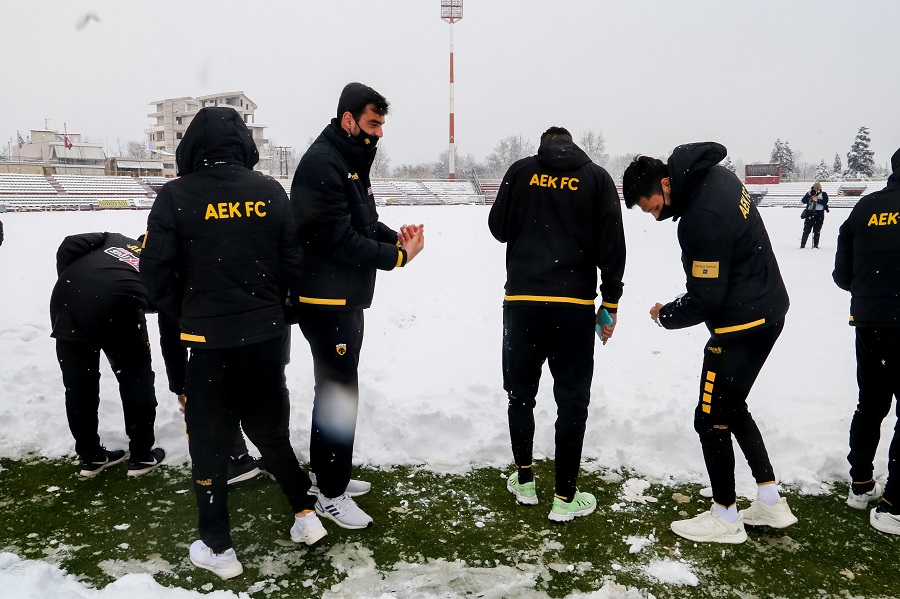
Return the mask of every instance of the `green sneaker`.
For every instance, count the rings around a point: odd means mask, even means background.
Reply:
[[[519,484],[518,479],[518,471],[508,477],[507,482],[507,488],[511,493],[515,495],[517,502],[521,504],[534,505],[538,503],[538,499],[536,495],[536,487],[534,481],[527,483]]]
[[[551,521],[564,522],[570,521],[577,517],[585,516],[593,512],[596,507],[596,499],[591,493],[576,491],[572,502],[566,502],[557,496],[554,497],[553,506],[548,517]]]

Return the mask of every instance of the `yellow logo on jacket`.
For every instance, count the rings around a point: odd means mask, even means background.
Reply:
[[[239,218],[255,216],[264,217],[268,214],[263,210],[265,203],[261,201],[248,201],[246,202],[221,202],[216,204],[208,203],[204,220],[215,219]]]
[[[343,343],[336,345],[336,351],[338,355],[342,356],[346,354],[347,349],[347,345]]]
[[[719,274],[719,262],[709,262],[693,261],[692,266],[692,276],[696,278],[718,278]]]
[[[540,174],[534,173],[529,183],[529,186],[537,186],[555,189],[566,189],[574,191],[578,189],[577,184],[580,182],[578,178],[551,176],[547,174]]]
[[[898,225],[898,217],[900,217],[900,213],[896,212],[889,213],[885,212],[881,213],[873,213],[868,221],[867,226],[877,226]]]

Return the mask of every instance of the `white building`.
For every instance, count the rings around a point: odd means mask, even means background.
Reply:
[[[195,98],[191,97],[183,97],[158,100],[151,103],[156,110],[146,116],[155,119],[155,124],[145,130],[150,150],[154,158],[162,159],[164,177],[174,177],[176,173],[175,158],[175,151],[188,125],[200,109],[209,106],[228,106],[235,109],[242,117],[245,123],[250,130],[261,156],[260,167],[267,164],[262,157],[268,154],[268,140],[264,138],[265,126],[256,124],[255,119],[256,104],[247,97],[242,90],[208,95]]]

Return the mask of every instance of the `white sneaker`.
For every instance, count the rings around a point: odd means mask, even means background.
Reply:
[[[785,528],[798,522],[798,518],[794,516],[785,498],[781,496],[778,501],[772,506],[768,506],[757,498],[752,503],[749,508],[739,511],[745,525],[756,526],[768,526],[774,528]]]
[[[363,495],[367,493],[371,490],[371,483],[364,481],[354,479],[350,479],[345,490],[346,494],[352,497]],[[310,495],[319,495],[319,490],[315,473],[309,470],[309,476],[311,483],[311,488],[306,492]]]
[[[221,578],[226,580],[242,574],[243,570],[241,563],[239,562],[233,549],[230,548],[219,554],[214,553],[202,540],[197,540],[190,547],[189,553],[191,562],[196,566],[210,571],[217,575]]]
[[[302,517],[295,517],[295,522],[290,531],[292,541],[296,543],[304,543],[307,545],[312,545],[327,535],[326,530],[317,516],[315,512],[311,512]]]
[[[900,516],[892,514],[886,511],[880,512],[874,507],[870,513],[870,523],[875,529],[888,534],[900,535]]]
[[[690,519],[671,522],[671,528],[674,533],[687,539],[699,542],[713,542],[735,544],[744,543],[747,539],[742,516],[739,512],[738,520],[734,523],[730,523],[717,516],[714,504],[710,510]]]
[[[883,488],[881,484],[876,482],[874,487],[869,492],[861,494],[855,494],[852,489],[852,484],[849,493],[848,491],[847,505],[852,508],[862,510],[867,509],[869,503],[880,499],[883,493]]]
[[[327,498],[319,492],[315,506],[315,510],[318,515],[323,516],[333,521],[340,526],[347,529],[360,529],[365,528],[372,523],[373,519],[354,503],[355,502],[346,492],[335,498]]]

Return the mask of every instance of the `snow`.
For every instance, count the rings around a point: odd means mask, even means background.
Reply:
[[[508,469],[511,461],[500,360],[505,245],[496,242],[487,230],[487,206],[382,207],[381,219],[395,228],[404,223],[425,223],[426,250],[404,269],[379,274],[374,306],[366,312],[366,335],[360,365],[361,399],[354,461],[366,466],[419,465],[444,473],[486,466]],[[622,503],[653,501],[644,495],[649,483],[707,483],[700,448],[692,424],[706,329],[702,326],[675,332],[656,327],[647,314],[656,301],[667,302],[685,289],[674,224],[656,222],[638,210],[624,210],[628,260],[616,334],[606,346],[597,345],[591,408],[584,445],[585,470],[628,469]],[[847,432],[857,396],[853,331],[847,324],[850,297],[831,281],[837,230],[850,211],[835,209],[826,217],[820,249],[799,249],[800,222],[797,209],[761,209],[793,303],[783,332],[750,395],[749,405],[761,429],[779,481],[803,493],[827,493],[833,481],[847,481]],[[143,211],[4,213],[5,240],[0,250],[0,279],[6,287],[0,307],[0,419],[5,425],[0,441],[0,456],[18,460],[30,454],[53,458],[75,455],[64,412],[63,390],[50,329],[48,302],[55,279],[55,250],[65,234],[107,230],[137,236],[144,230],[147,213]],[[543,597],[533,589],[534,573],[502,568],[473,568],[462,563],[398,564],[387,582],[365,560],[349,568],[346,583],[364,596],[377,598],[399,588],[398,597],[454,597],[453,581],[464,572],[468,583],[483,579],[484,597]],[[9,597],[174,598],[201,596],[199,592],[159,587],[150,576],[168,564],[105,562],[103,567],[124,577],[100,591],[90,588],[51,565],[0,552],[0,589]],[[292,398],[291,434],[302,461],[307,459],[313,380],[308,345],[295,328],[292,360],[286,371]],[[168,389],[160,356],[155,316],[148,316],[157,377],[157,442],[167,450],[169,465],[188,461],[182,414]],[[104,361],[101,382],[100,436],[108,448],[127,447],[116,380]],[[555,412],[550,374],[545,370],[536,410],[535,457],[552,456]],[[686,563],[672,561],[649,564],[645,574],[672,584],[695,585],[698,579]],[[885,418],[875,476],[885,477],[887,448],[896,417]],[[597,592],[572,598],[641,597],[638,591],[610,583]],[[738,494],[748,497],[756,493],[752,478],[737,449]],[[626,541],[636,549],[652,539]],[[216,592],[206,597],[235,597],[234,593]],[[610,481],[623,482],[611,472]]]

